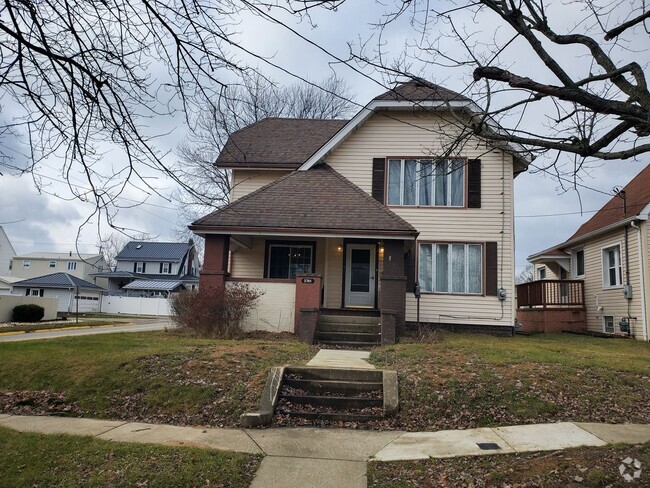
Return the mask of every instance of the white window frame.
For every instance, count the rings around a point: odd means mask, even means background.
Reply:
[[[29,260],[23,260],[22,267],[22,269],[30,269],[31,263],[31,261]]]
[[[50,260],[49,263],[49,268],[55,268],[56,266],[56,261],[54,260]]]
[[[466,173],[467,159],[459,157],[440,160],[439,163],[444,161],[447,165],[454,161],[458,161],[462,162],[462,203],[459,205],[452,205],[452,201],[451,180],[453,171],[449,171],[445,176],[447,180],[447,202],[443,205],[436,205],[435,175],[436,169],[436,162],[435,158],[430,159],[424,158],[419,159],[415,158],[387,158],[386,167],[386,205],[391,206],[416,207],[463,208],[466,206]],[[406,161],[416,161],[415,202],[414,204],[404,204],[404,190]],[[430,194],[431,204],[422,204],[419,202],[420,196],[420,184],[422,171],[421,166],[422,162],[432,163],[432,171],[429,177],[431,181],[430,185],[431,195]],[[390,163],[394,161],[400,161],[400,169],[399,203],[389,203],[390,173]]]
[[[539,280],[543,280],[547,279],[547,268],[544,264],[536,269],[536,279]],[[545,276],[542,276],[542,272],[543,274]]]
[[[77,262],[75,261],[68,261],[67,264],[67,270],[70,271],[76,271],[77,269]]]
[[[423,292],[428,293],[455,295],[482,296],[484,292],[485,266],[484,243],[470,242],[418,242],[418,256],[417,275],[421,288],[423,288],[421,279],[419,275],[420,269],[420,251],[422,245],[431,246],[432,255],[431,278],[431,289]],[[463,245],[465,249],[464,254],[465,258],[464,265],[464,276],[465,292],[453,291],[452,266],[453,253],[452,248],[453,245]],[[435,290],[436,276],[436,245],[448,245],[447,266],[448,272],[447,281],[447,291],[441,291]],[[469,292],[469,264],[468,260],[469,252],[469,246],[478,246],[480,249],[481,262],[480,273],[480,290],[477,292]]]
[[[162,273],[165,274],[171,274],[171,263],[169,262],[163,262],[162,265]]]
[[[40,297],[41,289],[32,289],[34,288],[30,289],[30,295],[28,296],[39,297]]]
[[[573,278],[578,279],[584,278],[586,270],[585,261],[585,253],[584,248],[576,248],[571,251],[571,266],[572,274]],[[583,273],[578,275],[578,262],[577,258],[578,252],[582,252],[583,260]]]
[[[143,273],[144,267],[144,262],[136,262],[136,273]]]
[[[621,242],[617,244],[611,245],[601,248],[601,261],[602,275],[603,289],[615,289],[623,287],[622,264],[622,249]],[[618,251],[616,255],[617,259],[614,268],[617,272],[617,283],[613,285],[609,283],[609,272],[612,268],[608,264],[608,259],[606,262],[606,257],[608,252],[613,249]]]
[[[615,320],[614,316],[610,315],[602,315],[603,332],[609,334],[614,334],[615,332]],[[607,330],[607,322],[609,318],[611,318],[612,328],[611,332]]]

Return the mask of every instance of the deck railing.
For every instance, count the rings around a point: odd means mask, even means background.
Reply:
[[[516,286],[517,296],[517,308],[565,308],[569,307],[584,308],[584,282],[581,280],[539,280],[534,282],[523,283]]]

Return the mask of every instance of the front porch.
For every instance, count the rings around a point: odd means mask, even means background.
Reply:
[[[235,283],[246,283],[264,292],[255,309],[249,314],[244,325],[245,329],[296,333],[303,341],[312,343],[320,337],[324,342],[329,341],[338,333],[341,338],[348,332],[356,342],[373,343],[375,339],[360,340],[361,334],[370,332],[370,322],[367,330],[361,331],[359,326],[350,331],[350,325],[365,321],[356,317],[375,317],[378,330],[377,342],[392,343],[404,327],[406,294],[405,257],[413,242],[404,239],[371,237],[317,237],[306,235],[291,237],[280,234],[250,236],[235,234],[219,235],[206,235],[206,258],[200,284],[202,289],[231,286]],[[337,321],[343,325],[343,329],[338,331],[329,326],[330,337],[317,336],[318,324],[324,321],[321,317],[345,317]]]

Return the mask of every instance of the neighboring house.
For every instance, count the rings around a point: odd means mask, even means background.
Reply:
[[[612,197],[593,217],[586,222],[564,243],[532,255],[528,259],[533,264],[536,282],[518,286],[519,319],[526,331],[527,325],[534,328],[545,327],[552,330],[581,328],[589,332],[609,334],[628,334],[638,339],[648,340],[648,310],[650,306],[650,297],[646,290],[646,283],[650,283],[650,258],[648,217],[650,213],[650,166],[646,166],[618,195]],[[543,307],[552,315],[544,320],[540,319]]]
[[[68,273],[60,272],[16,282],[13,286],[13,294],[17,295],[45,297],[54,297],[58,299],[58,312],[75,312],[78,306],[78,312],[90,313],[100,311],[101,303],[102,288]]]
[[[21,280],[21,278],[14,277],[10,276],[0,276],[0,295],[8,295],[12,293],[13,283]]]
[[[16,255],[15,251],[7,235],[2,226],[0,226],[0,276],[4,276],[11,275],[11,265],[13,257]]]
[[[65,273],[80,279],[87,281],[94,282],[93,273],[102,272],[108,269],[107,263],[101,254],[76,254],[72,252],[64,253],[34,252],[13,257],[11,276],[17,277],[25,279],[38,277],[58,273]],[[105,286],[106,282],[99,281],[95,282],[98,286]]]
[[[115,257],[117,263],[115,269],[104,273],[95,273],[94,277],[108,279],[108,291],[113,292],[122,292],[129,295],[146,296],[167,296],[170,292],[182,289],[194,289],[198,287],[199,279],[197,274],[199,270],[199,259],[195,250],[194,241],[192,239],[183,243],[139,241],[130,241]]]
[[[313,339],[313,321],[323,321],[325,315],[363,315],[379,317],[383,342],[391,342],[408,325],[414,326],[419,316],[420,322],[453,329],[512,335],[515,316],[514,298],[513,178],[528,167],[521,148],[493,147],[474,138],[463,143],[452,156],[445,159],[440,138],[454,133],[453,116],[462,117],[479,110],[468,98],[420,79],[398,86],[373,100],[351,120],[265,119],[232,134],[217,159],[216,166],[232,171],[232,203],[192,223],[189,228],[207,240],[200,287],[218,289],[236,282],[248,282],[265,292],[245,327],[295,331],[308,341]],[[419,308],[413,291],[417,280],[421,290]]]

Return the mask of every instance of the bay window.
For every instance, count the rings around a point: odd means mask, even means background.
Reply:
[[[388,192],[387,199],[388,205],[409,206],[436,206],[463,207],[465,200],[465,181],[464,174],[465,160],[455,159],[438,161],[411,159],[388,159]]]
[[[466,294],[482,294],[482,244],[450,243],[421,243],[419,249],[418,280],[422,291],[441,293]]]

